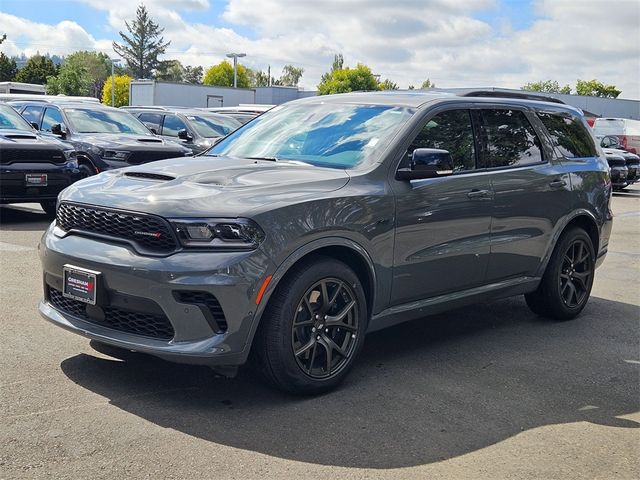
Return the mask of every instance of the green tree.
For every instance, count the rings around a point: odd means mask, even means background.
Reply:
[[[170,45],[170,42],[164,42],[164,38],[161,35],[165,28],[160,28],[158,24],[153,22],[144,4],[140,4],[137,9],[136,13],[136,17],[131,23],[125,22],[128,34],[119,32],[124,44],[113,42],[113,49],[117,53],[126,61],[129,68],[135,78],[151,78],[155,69],[159,66],[158,56],[165,53],[166,47]]]
[[[104,82],[109,74],[110,68],[109,58],[106,54],[87,51],[78,51],[66,57],[60,67],[58,75],[53,77],[48,77],[47,88],[47,92],[51,94],[58,94],[89,96],[100,98]]]
[[[24,67],[18,70],[15,79],[18,82],[37,84],[45,85],[47,81],[47,78],[57,74],[56,67],[50,58],[37,54],[29,58],[29,59]]]
[[[425,89],[436,88],[436,86],[428,77],[421,85],[420,89]]]
[[[202,66],[195,66],[195,67],[187,65],[184,69],[184,77],[183,81],[187,83],[196,84],[202,84],[204,74]]]
[[[305,69],[301,67],[295,67],[292,65],[285,65],[282,70],[282,74],[279,79],[272,83],[276,85],[285,86],[297,86],[302,75]]]
[[[327,74],[323,75],[320,84],[317,86],[319,95],[342,93],[353,91],[366,91],[379,90],[379,83],[367,65],[359,64],[354,68],[346,68],[334,69]]]
[[[129,104],[129,85],[133,77],[126,75],[115,75],[115,107],[125,106]],[[102,93],[102,104],[111,105],[111,99],[112,85],[111,76],[105,81]]]
[[[622,92],[613,85],[606,85],[595,79],[586,81],[582,80],[577,80],[576,87],[576,91],[577,95],[611,98],[617,98],[620,94]]]
[[[233,87],[234,72],[233,67],[229,61],[223,60],[222,62],[209,68],[205,73],[204,77],[203,84],[219,86]],[[239,63],[237,69],[237,86],[240,88],[249,88],[251,84],[250,79],[250,75],[248,69]]]
[[[250,85],[253,87],[264,87],[269,86],[269,77],[268,73],[264,72],[261,70],[255,70],[250,72],[251,73],[250,78]]]
[[[4,53],[0,52],[0,81],[10,81],[14,80],[17,72],[17,68],[16,64],[15,59],[8,57]]]
[[[160,63],[156,71],[156,80],[175,82],[183,82],[185,75],[185,69],[181,63],[177,60],[169,60],[160,62]]]
[[[386,79],[382,82],[380,82],[379,86],[380,90],[398,90],[399,88],[398,84],[388,79]]]
[[[567,85],[560,87],[559,83],[555,80],[548,80],[544,81],[540,80],[542,81],[528,83],[519,88],[522,90],[536,92],[558,93],[565,94],[571,94],[571,87]]]

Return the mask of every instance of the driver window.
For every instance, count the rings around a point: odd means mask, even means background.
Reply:
[[[43,118],[41,130],[48,132],[51,132],[51,127],[56,124],[61,124],[59,125],[64,126],[64,122],[62,117],[59,111],[54,108],[49,107],[45,109],[45,113]]]
[[[466,171],[475,169],[475,152],[474,139],[471,118],[469,110],[451,110],[440,113],[433,117],[427,122],[408,148],[407,154],[409,158],[416,148],[427,148],[448,150],[453,161],[454,172]]]

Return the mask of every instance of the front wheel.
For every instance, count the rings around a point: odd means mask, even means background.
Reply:
[[[367,323],[367,306],[364,291],[356,274],[346,264],[330,258],[320,257],[313,261],[298,265],[283,280],[270,300],[257,337],[256,354],[259,369],[265,378],[276,387],[294,394],[318,394],[335,388],[347,375],[362,347]]]
[[[595,270],[595,251],[590,237],[585,231],[579,228],[572,228],[563,234],[555,248],[541,282],[537,290],[525,296],[526,302],[533,312],[542,316],[558,320],[568,320],[576,317],[583,309],[588,301],[593,283]]]

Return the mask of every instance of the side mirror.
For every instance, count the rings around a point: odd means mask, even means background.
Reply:
[[[62,136],[60,137],[64,138],[66,134],[66,129],[60,124],[53,124],[51,128],[51,133],[55,135]]]
[[[155,135],[157,135],[158,134],[155,128],[153,127],[148,127],[151,132]]]
[[[417,148],[412,152],[411,164],[410,168],[404,168],[398,169],[396,176],[397,180],[410,180],[432,178],[449,175],[453,174],[453,162],[450,154],[447,150],[424,148]]]
[[[39,124],[36,122],[30,122],[30,124],[35,130],[39,130]]]
[[[193,138],[186,129],[182,129],[178,131],[178,138],[184,140],[189,141],[193,140]]]

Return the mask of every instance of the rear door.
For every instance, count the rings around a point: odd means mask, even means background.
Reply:
[[[435,148],[449,150],[454,164],[454,174],[446,177],[406,181],[396,181],[392,183],[396,198],[396,227],[391,302],[396,305],[482,285],[489,257],[490,225],[493,199],[489,179],[479,164],[470,109],[457,107],[436,112],[426,118],[418,135],[413,138],[406,154],[407,160],[415,148]]]
[[[554,157],[550,142],[543,130],[534,128],[538,121],[533,114],[517,107],[482,108],[476,112],[479,125],[481,155],[490,172],[489,177],[494,195],[491,230],[491,252],[486,279],[488,283],[506,279],[536,275],[542,258],[546,252],[556,222],[571,209],[571,199],[569,175],[563,171],[560,160]]]

